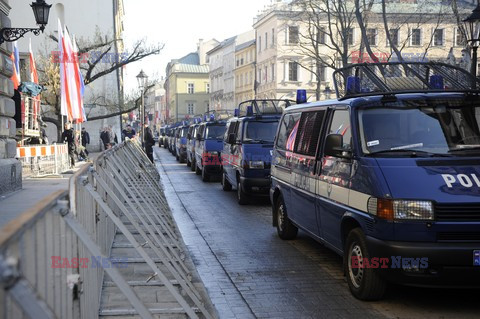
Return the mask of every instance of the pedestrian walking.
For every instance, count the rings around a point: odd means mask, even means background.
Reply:
[[[65,123],[64,128],[64,130],[61,137],[61,141],[68,144],[68,152],[70,159],[70,166],[72,169],[75,165],[75,155],[76,151],[75,142],[75,133],[70,123]]]
[[[90,137],[88,132],[87,132],[85,127],[82,128],[81,139],[81,143],[84,148],[84,151],[87,157],[88,157],[89,153],[87,149],[87,145],[90,144]]]
[[[152,163],[153,163],[153,146],[155,143],[152,131],[151,130],[148,126],[148,124],[145,124],[145,130],[144,128],[145,136],[145,151],[147,156]]]
[[[124,139],[127,138],[131,139],[134,138],[136,136],[136,132],[135,131],[131,126],[132,125],[127,125],[126,130],[125,128],[122,132],[122,141],[126,140]]]
[[[100,135],[100,139],[101,139],[104,146],[104,150],[107,150],[110,146],[110,135],[108,131],[108,127],[104,127],[104,128]]]

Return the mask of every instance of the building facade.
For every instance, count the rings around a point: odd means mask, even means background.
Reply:
[[[318,55],[327,61],[332,61],[333,67],[328,67],[323,63],[315,64],[316,57],[307,52],[308,42],[312,41],[308,27],[308,18],[300,7],[281,1],[275,1],[255,18],[254,27],[256,33],[257,61],[257,98],[294,98],[297,88],[306,89],[309,101],[316,100],[316,88],[320,88],[320,99],[324,99],[327,95],[326,89],[333,89],[333,70],[343,66],[338,51],[331,49],[335,46],[328,34],[328,19],[324,14],[318,26],[327,32],[313,40],[318,41]],[[387,19],[392,40],[401,51],[401,58],[406,61],[416,62],[425,61],[445,61],[450,50],[458,63],[461,58],[465,43],[448,3],[439,3],[432,1],[395,0],[395,4],[387,7]],[[398,60],[387,40],[380,5],[374,5],[368,19],[366,30],[371,49],[380,62],[384,62]],[[368,62],[373,62],[362,46],[361,30],[354,18],[351,27],[348,31],[347,46],[348,64]],[[472,3],[468,2],[459,2],[459,11],[467,16],[472,11]],[[341,43],[338,33],[333,36],[336,43]]]
[[[256,75],[255,77],[256,57],[256,40],[251,40],[245,43],[242,43],[236,46],[235,55],[235,100],[235,105],[237,105],[243,101],[250,100],[255,98],[255,83]]]
[[[0,47],[0,195],[12,192],[21,189],[22,185],[22,170],[21,163],[15,159],[16,155],[16,143],[15,139],[16,131],[16,124],[13,118],[15,114],[15,103],[11,98],[14,94],[13,83],[10,79],[13,71],[13,65],[10,59],[12,48],[12,44],[8,42],[4,42]],[[0,28],[12,26],[9,16],[11,8],[8,0],[0,0]],[[32,17],[33,19],[33,14],[30,10]]]
[[[166,107],[165,113],[166,122],[169,124],[193,118],[196,114],[202,114],[210,110],[210,89],[209,68],[208,64],[200,64],[207,61],[206,53],[219,44],[213,39],[209,41],[200,40],[197,46],[197,51],[189,54],[179,59],[172,60],[166,67],[166,77],[164,86],[166,99],[165,103]]]

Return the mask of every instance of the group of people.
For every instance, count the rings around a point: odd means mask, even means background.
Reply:
[[[83,126],[82,131],[75,131],[70,123],[65,123],[63,132],[61,137],[61,141],[67,144],[70,163],[72,169],[75,165],[75,158],[80,161],[84,160],[88,160],[89,153],[87,149],[87,145],[90,144],[90,135]]]
[[[61,141],[67,144],[71,167],[75,167],[75,157],[78,160],[88,160],[89,153],[87,149],[87,145],[90,144],[90,135],[83,126],[81,132],[73,130],[71,123],[66,123],[62,134]],[[108,126],[103,128],[100,134],[100,140],[102,141],[103,149],[106,150],[111,148],[116,144],[118,144],[118,139],[116,134],[112,128],[112,126]],[[144,135],[145,133],[145,152],[152,163],[153,161],[153,146],[155,143],[152,130],[145,124]],[[136,131],[128,124],[122,132],[122,140],[136,138]]]
[[[116,134],[112,128],[111,124],[110,126],[104,128],[100,134],[100,138],[103,144],[104,150],[110,149],[111,148],[116,144],[118,144],[118,139]]]

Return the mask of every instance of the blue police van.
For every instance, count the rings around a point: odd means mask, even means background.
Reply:
[[[232,191],[232,185],[236,187],[238,203],[242,205],[248,204],[250,196],[268,196],[270,187],[270,171],[273,143],[278,124],[284,108],[290,106],[292,101],[264,99],[265,100],[251,100],[242,102],[236,111],[237,116],[228,120],[223,144],[222,157],[222,190],[227,191]]]
[[[195,157],[195,139],[197,132],[199,125],[200,127],[201,118],[195,118],[189,128],[187,135],[187,156],[186,160],[187,164],[187,167],[190,167],[191,171],[195,171],[196,164]]]
[[[184,122],[183,125],[178,127],[176,135],[175,144],[175,152],[176,160],[180,162],[180,163],[184,163],[186,161],[187,155],[187,136],[189,128],[188,122]]]
[[[221,174],[221,153],[223,146],[223,141],[226,125],[223,114],[213,112],[205,115],[204,122],[201,123],[197,129],[195,145],[195,168],[196,174],[202,176],[202,181],[207,182],[209,181],[211,176],[216,176]]]
[[[293,106],[286,110],[280,122],[274,146],[271,171],[272,183],[270,193],[273,209],[273,223],[280,238],[288,240],[296,237],[299,228],[343,257],[345,274],[351,293],[360,300],[379,300],[385,292],[387,282],[423,286],[467,286],[480,287],[480,97],[479,82],[466,71],[446,64],[430,62],[420,63],[359,64],[335,71],[334,78],[338,99]]]

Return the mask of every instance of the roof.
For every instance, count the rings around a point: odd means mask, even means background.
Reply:
[[[207,65],[197,65],[180,63],[176,63],[174,66],[172,71],[175,73],[209,73],[209,66]]]
[[[229,38],[224,40],[218,45],[209,51],[208,50],[207,55],[209,55],[214,52],[228,45],[232,44],[236,40],[236,36]]]
[[[254,40],[249,41],[241,44],[237,46],[236,47],[236,51],[239,51],[246,48],[251,46],[252,45],[256,43],[256,42],[255,38]]]
[[[183,57],[179,59],[178,58],[178,63],[182,64],[199,65],[200,63],[200,61],[199,56],[197,52],[192,52]]]

